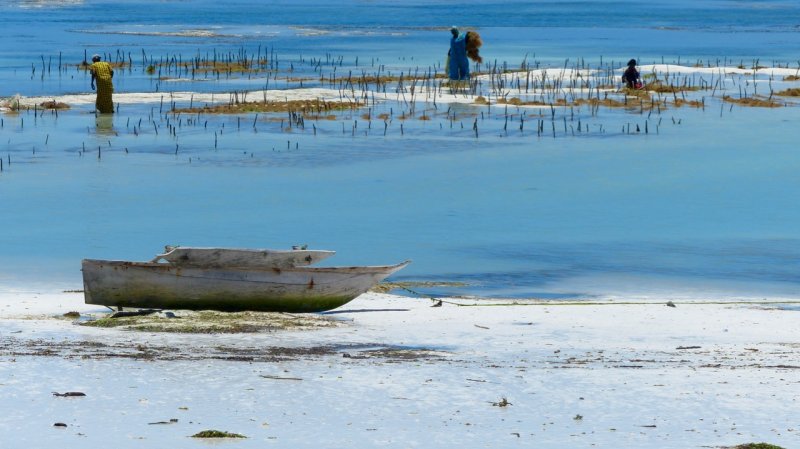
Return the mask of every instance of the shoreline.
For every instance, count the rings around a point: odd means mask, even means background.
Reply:
[[[349,310],[352,302],[383,297],[392,298],[397,301],[421,302],[431,305],[438,302],[454,307],[483,309],[508,308],[588,307],[593,308],[602,308],[606,306],[711,306],[768,307],[785,306],[789,309],[796,308],[800,311],[800,298],[789,296],[742,296],[736,297],[715,295],[713,298],[696,295],[690,297],[686,296],[640,295],[632,294],[611,296],[600,298],[549,298],[485,297],[473,295],[451,296],[438,294],[434,296],[419,293],[415,291],[405,294],[395,291],[371,290],[339,308],[311,314],[334,314],[341,310]],[[76,312],[90,316],[101,315],[110,311],[108,307],[92,304],[85,304],[83,290],[64,290],[60,287],[21,289],[0,285],[0,320],[17,319],[51,319],[68,312]],[[160,310],[177,310],[165,308]]]
[[[452,447],[458,444],[535,444],[539,447],[617,447],[662,448],[719,447],[762,441],[790,448],[800,435],[793,409],[800,397],[794,377],[800,357],[800,341],[792,330],[798,311],[738,304],[639,304],[521,307],[460,307],[449,303],[430,308],[431,301],[369,292],[333,312],[317,315],[340,323],[336,327],[234,334],[174,334],[84,327],[56,315],[68,309],[97,314],[100,308],[83,305],[78,293],[29,298],[25,304],[32,317],[10,318],[8,294],[0,297],[0,369],[14,367],[0,387],[2,394],[26,398],[14,413],[0,420],[0,430],[20,429],[32,445],[59,442],[69,448],[83,441],[116,439],[122,447],[146,447],[148,440],[187,448],[186,436],[208,428],[242,433],[252,445],[274,442],[293,447],[311,447],[317,443],[303,434],[312,426],[329,441],[358,445],[388,444],[392,447]],[[52,391],[81,391],[87,396],[80,399],[53,398]],[[149,426],[147,422],[180,419],[170,426]],[[416,440],[419,430],[429,436],[426,444]],[[66,429],[51,428],[56,420],[68,424]]]

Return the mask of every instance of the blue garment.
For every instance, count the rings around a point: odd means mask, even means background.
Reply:
[[[466,51],[466,33],[461,33],[456,37],[452,37],[450,45],[448,75],[451,80],[465,80],[469,78],[469,64]]]

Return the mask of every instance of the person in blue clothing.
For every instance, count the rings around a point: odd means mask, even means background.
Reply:
[[[469,60],[479,63],[483,62],[478,50],[482,45],[482,40],[480,35],[474,31],[468,31],[465,33],[460,33],[456,27],[452,27],[451,32],[452,36],[450,46],[448,53],[448,61],[446,71],[451,81],[463,81],[468,80],[470,76],[469,67]]]
[[[448,75],[450,80],[467,80],[469,77],[469,62],[467,56],[467,33],[460,33],[456,27],[452,27],[450,31],[452,35],[450,43],[450,49],[448,53]]]

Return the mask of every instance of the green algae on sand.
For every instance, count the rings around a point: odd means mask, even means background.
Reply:
[[[195,434],[190,437],[195,438],[247,438],[246,436],[239,434],[216,430],[205,430]]]
[[[311,314],[296,315],[287,313],[269,312],[235,312],[231,313],[212,311],[181,311],[174,313],[155,314],[112,318],[107,316],[94,320],[84,322],[80,325],[98,328],[115,328],[123,330],[148,332],[183,333],[201,334],[224,333],[249,333],[268,332],[284,330],[306,330],[339,326],[340,322],[327,317]]]
[[[750,443],[739,445],[729,448],[730,449],[785,449],[779,446],[767,443]]]

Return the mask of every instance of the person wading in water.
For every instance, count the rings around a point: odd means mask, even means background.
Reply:
[[[448,57],[446,71],[451,81],[464,81],[468,80],[470,76],[469,69],[469,62],[468,58],[478,63],[483,62],[479,54],[479,49],[482,45],[482,41],[480,36],[477,32],[471,31],[462,34],[455,26],[450,29],[452,35],[450,43],[450,49],[448,53]]]
[[[114,72],[109,63],[102,61],[100,55],[95,54],[92,58],[92,63],[89,68],[91,75],[91,88],[95,91],[95,83],[97,92],[96,101],[96,110],[100,113],[113,113],[114,111],[112,96],[113,90],[113,85],[112,80]]]
[[[643,85],[640,79],[640,75],[636,68],[636,59],[631,59],[628,63],[628,67],[625,71],[622,76],[622,81],[626,87],[634,89],[641,89]]]

